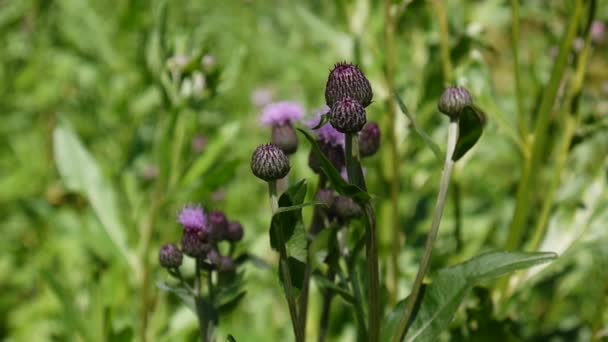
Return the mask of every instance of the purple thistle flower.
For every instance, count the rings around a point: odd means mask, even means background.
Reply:
[[[207,232],[209,228],[207,218],[203,210],[200,206],[196,205],[187,205],[179,212],[178,217],[178,221],[183,227],[186,232]]]
[[[294,102],[284,101],[269,104],[265,106],[259,120],[263,125],[270,126],[280,126],[293,123],[300,120],[304,115],[304,108],[299,104]]]

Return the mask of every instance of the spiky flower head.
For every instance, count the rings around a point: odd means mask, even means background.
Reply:
[[[209,251],[211,247],[202,237],[198,232],[189,232],[185,231],[182,237],[181,244],[182,249],[183,253],[191,257],[196,258],[201,258],[206,256]]]
[[[208,223],[207,218],[203,210],[200,206],[196,205],[187,205],[182,209],[181,209],[178,215],[178,221],[186,232],[198,232],[196,233],[204,232],[208,232]]]
[[[280,126],[294,123],[302,119],[304,115],[304,108],[299,104],[295,102],[285,101],[268,104],[265,106],[260,117],[260,121],[263,125],[270,126]]]
[[[167,244],[162,246],[159,252],[159,262],[162,267],[169,268],[178,268],[181,266],[183,258],[182,252],[179,249],[175,244]]]
[[[452,119],[457,119],[460,115],[460,114],[467,106],[471,106],[473,103],[472,97],[468,91],[463,87],[449,87],[444,91],[439,100],[438,105],[438,110]]]
[[[360,131],[366,123],[366,113],[364,107],[355,99],[348,97],[344,97],[344,98],[336,102],[330,113],[330,124],[338,131],[344,133],[355,133]]]
[[[208,218],[210,229],[210,236],[212,241],[220,241],[224,239],[227,233],[228,225],[228,221],[226,216],[223,212],[219,211],[214,211],[208,214]]]
[[[284,152],[278,146],[271,144],[265,144],[256,148],[252,156],[251,163],[251,170],[255,176],[267,182],[274,181],[285,177],[289,173],[290,169],[289,160]]]
[[[228,228],[226,237],[228,241],[232,242],[236,242],[241,241],[244,235],[244,231],[242,225],[237,221],[233,221],[228,224]]]
[[[287,124],[281,125],[272,126],[271,139],[272,144],[277,146],[282,149],[285,153],[289,155],[295,153],[298,147],[298,139],[295,130],[291,124]]]
[[[371,86],[368,80],[358,67],[350,63],[342,62],[336,64],[329,74],[326,86],[325,95],[326,103],[329,107],[333,108],[336,102],[346,97],[350,97],[360,103],[363,107],[367,107],[371,103],[373,95]]]
[[[361,157],[368,157],[374,155],[378,150],[380,146],[380,129],[377,123],[373,122],[368,122],[359,133],[359,149]]]

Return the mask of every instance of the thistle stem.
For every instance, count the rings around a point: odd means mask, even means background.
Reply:
[[[450,179],[454,164],[452,158],[458,138],[459,131],[458,120],[451,120],[448,129],[448,134],[446,156],[441,176],[440,186],[432,221],[431,228],[426,241],[425,249],[407,304],[406,309],[397,329],[397,334],[394,335],[393,342],[400,342],[405,338],[411,322],[413,319],[413,311],[419,299],[421,287],[425,276],[429,269],[434,245],[438,232],[447,196]]]
[[[312,273],[312,263],[311,256],[308,252],[310,252],[310,245],[313,239],[319,231],[320,232],[324,227],[324,216],[318,206],[315,206],[313,210],[313,216],[309,232],[311,238],[307,239],[307,259],[305,266],[302,288],[298,302],[299,314],[298,328],[301,334],[304,335],[306,330],[308,307],[308,301],[310,289],[310,280]],[[325,187],[326,179],[323,173],[320,173],[315,193],[315,197],[319,191]]]
[[[288,257],[285,245],[286,242],[281,229],[277,229],[277,234],[279,241],[279,266],[283,279],[283,283],[285,292],[286,300],[288,304],[294,334],[296,342],[305,342],[304,337],[302,332],[300,331],[298,323],[299,321],[294,292],[292,286],[292,279],[288,263]],[[274,217],[279,207],[277,192],[276,181],[268,181],[269,188],[269,192],[271,203],[272,212]]]
[[[381,312],[379,296],[380,292],[378,262],[377,239],[375,214],[373,208],[369,202],[362,203],[366,220],[366,243],[367,265],[368,277],[369,281],[368,288],[368,307],[369,341],[379,341]],[[346,136],[345,153],[346,165],[349,181],[366,191],[366,186],[360,162],[357,134],[347,133]]]

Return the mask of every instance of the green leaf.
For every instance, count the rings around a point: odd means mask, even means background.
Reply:
[[[323,154],[320,149],[315,138],[310,133],[305,130],[298,128],[298,129],[306,138],[310,143],[313,151],[320,162],[320,167],[338,193],[345,196],[350,197],[360,202],[363,201],[369,201],[371,198],[369,194],[358,187],[345,181],[340,174],[331,163]]]
[[[183,304],[191,310],[196,314],[197,314],[195,301],[193,297],[186,288],[178,287],[173,287],[168,284],[164,282],[156,282],[156,286],[161,290],[172,293],[178,296],[182,300]]]
[[[297,209],[284,211],[279,211],[273,215],[271,222],[270,232],[270,244],[273,249],[278,251],[281,246],[281,243],[285,244],[290,240],[299,222],[302,222],[301,208]],[[306,195],[307,185],[306,181],[303,179],[289,187],[286,192],[279,197],[279,209],[284,208],[289,208],[301,205]],[[281,242],[279,232],[279,228],[284,240]]]
[[[399,96],[397,92],[395,92],[394,95],[403,114],[409,119],[414,130],[423,140],[426,144],[433,152],[436,158],[440,161],[443,159],[441,150],[439,147],[430,137],[417,123],[413,115],[409,111],[405,104]]]
[[[295,258],[290,256],[287,261],[287,265],[288,265],[291,278],[292,287],[297,290],[301,290],[304,282],[305,263]],[[283,273],[279,270],[278,275],[282,284],[284,282]],[[294,294],[297,296],[298,294]]]
[[[328,206],[324,203],[318,202],[307,202],[309,203],[304,203],[296,205],[285,207],[281,207],[277,210],[275,214],[285,212],[299,210],[305,207],[312,206]]]
[[[434,341],[441,332],[447,328],[459,306],[471,288],[481,281],[501,276],[511,272],[550,261],[556,258],[556,253],[523,253],[491,252],[475,257],[461,264],[440,270],[434,278],[432,283],[425,287],[415,313],[415,317],[406,336],[405,341]],[[384,340],[388,340],[396,334],[398,323],[404,314],[408,298],[400,301],[391,314],[387,317],[384,329]]]
[[[126,229],[121,221],[114,189],[103,176],[100,169],[95,160],[75,134],[67,126],[61,125],[55,128],[53,136],[55,161],[62,179],[68,189],[84,194],[90,203],[105,232],[113,243],[126,262],[138,274],[140,269],[138,260],[133,252],[128,247],[125,234]]]
[[[459,124],[459,134],[452,160],[456,161],[463,157],[477,142],[481,136],[483,131],[483,128],[486,122],[486,115],[482,110],[475,106],[468,106],[463,111],[460,116],[458,124]]]
[[[343,288],[336,284],[330,281],[324,277],[317,274],[313,276],[315,280],[320,287],[331,291],[343,298],[347,302],[351,304],[355,302],[355,298],[347,289]]]

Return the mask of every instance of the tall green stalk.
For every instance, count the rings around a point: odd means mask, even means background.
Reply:
[[[379,273],[377,242],[376,221],[374,210],[370,203],[363,203],[363,210],[365,215],[366,233],[366,248],[368,280],[368,307],[369,340],[374,342],[379,341],[380,333],[380,318],[381,320]],[[361,189],[366,190],[366,186],[360,162],[358,143],[358,135],[352,134],[346,134],[345,154],[347,174],[350,182],[360,187]]]
[[[534,139],[530,156],[525,161],[523,172],[517,191],[516,204],[515,210],[512,222],[509,229],[509,233],[505,245],[505,249],[510,250],[514,250],[519,247],[524,231],[524,227],[527,221],[531,204],[531,191],[536,185],[536,180],[541,164],[541,160],[545,150],[545,144],[547,140],[549,122],[552,109],[556,99],[558,89],[567,66],[568,58],[584,9],[583,0],[576,0],[574,10],[568,24],[564,37],[560,46],[560,51],[552,71],[550,79],[542,97],[534,130]]]
[[[559,114],[564,120],[562,127],[562,133],[558,142],[557,157],[553,169],[553,173],[545,195],[543,198],[543,203],[537,223],[529,247],[533,251],[538,249],[546,233],[549,217],[554,201],[554,197],[560,182],[562,173],[565,168],[568,159],[570,146],[575,132],[578,125],[579,117],[578,106],[573,106],[573,103],[582,91],[585,76],[587,68],[587,64],[590,53],[590,43],[591,37],[589,31],[587,34],[584,47],[579,56],[575,74],[572,80],[568,94],[567,99],[562,107],[564,110]],[[588,21],[588,25],[592,24],[595,14],[595,8],[593,3],[589,10]]]
[[[283,278],[283,282],[291,320],[296,342],[305,342],[304,337],[299,328],[298,313],[295,298],[295,294],[292,287],[292,279],[288,263],[288,257],[285,245],[285,240],[283,235],[281,229],[277,229],[277,234],[279,241],[279,267]],[[269,189],[269,193],[271,202],[272,214],[275,215],[279,208],[277,192],[276,181],[268,181]]]
[[[407,304],[406,309],[399,323],[397,331],[393,338],[393,342],[400,342],[405,338],[412,319],[415,306],[419,299],[423,280],[429,269],[434,245],[438,232],[443,212],[450,180],[454,164],[452,159],[458,138],[459,128],[457,119],[452,119],[449,124],[446,154],[444,165],[441,176],[440,186],[432,221],[431,228],[426,240],[425,249]]]
[[[399,269],[398,258],[401,247],[401,232],[399,222],[399,202],[400,184],[399,157],[397,145],[396,116],[396,109],[392,95],[388,96],[386,102],[386,106],[388,114],[388,142],[391,158],[391,176],[390,183],[392,232],[391,251],[392,281],[392,289],[389,296],[393,305],[396,301],[399,277]],[[385,81],[390,94],[395,93],[395,85],[394,81],[396,53],[395,50],[395,22],[396,18],[393,12],[393,0],[385,0],[384,7],[384,34],[385,56]]]

